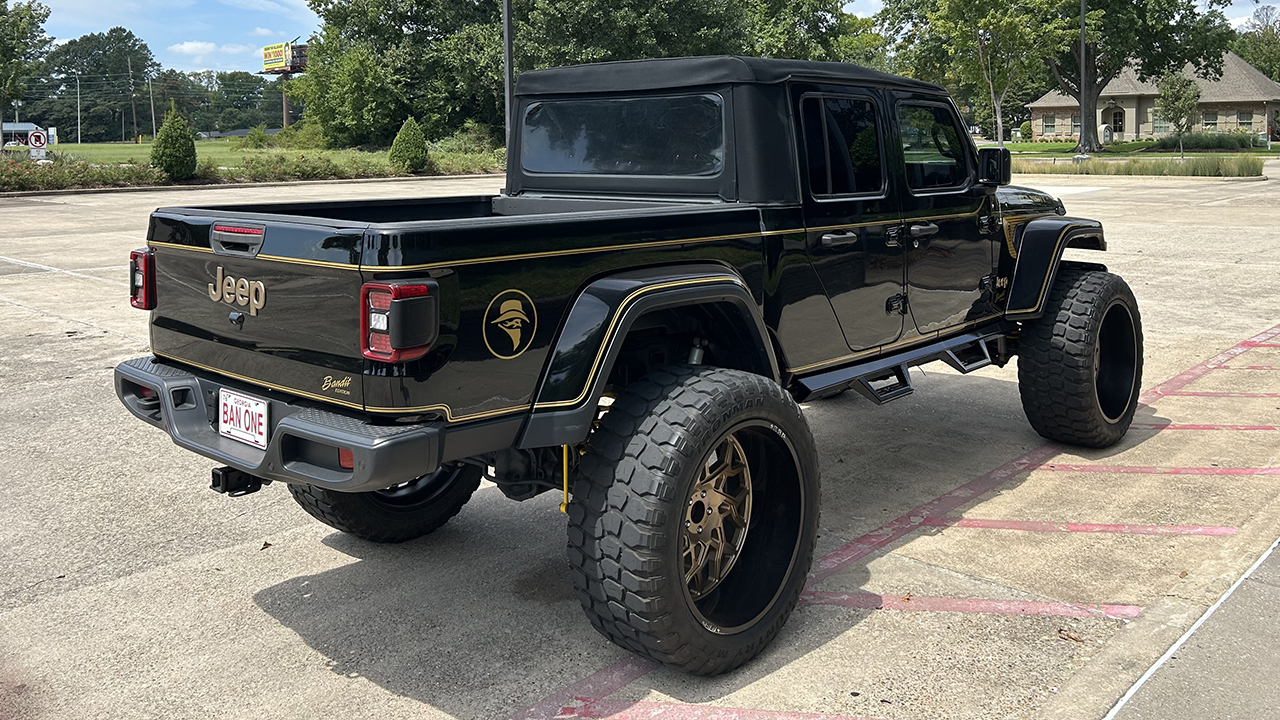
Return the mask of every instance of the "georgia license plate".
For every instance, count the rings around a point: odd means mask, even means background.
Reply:
[[[268,433],[268,416],[269,406],[268,402],[222,388],[219,392],[220,407],[219,416],[219,434],[252,445],[261,449],[267,449]]]

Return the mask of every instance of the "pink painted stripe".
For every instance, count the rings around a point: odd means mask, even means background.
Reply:
[[[1043,616],[1131,618],[1137,617],[1142,611],[1141,606],[1105,604],[1101,605],[1044,601],[996,600],[968,598],[925,597],[910,595],[883,595],[871,593],[851,593],[807,591],[802,595],[802,602],[814,605],[830,605],[853,608],[904,611],[952,612]]]
[[[717,706],[650,702],[644,701],[596,700],[574,709],[574,714],[560,717],[599,718],[611,720],[876,720],[872,718],[761,709],[736,708]]]
[[[1250,348],[1280,348],[1280,343],[1244,341],[1243,345]]]
[[[1280,366],[1266,365],[1247,365],[1245,366],[1221,366],[1213,369],[1220,370],[1251,370],[1274,371],[1280,371]]]
[[[1260,467],[1243,468],[1219,467],[1179,467],[1133,466],[1053,463],[1045,463],[1037,468],[1038,470],[1068,472],[1122,474],[1189,475],[1225,476],[1248,475],[1280,475],[1280,468]]]
[[[1169,392],[1159,392],[1159,397],[1194,397],[1217,398],[1280,398],[1280,393],[1238,392],[1187,391],[1171,391]]]
[[[1130,429],[1149,430],[1186,430],[1209,431],[1275,431],[1280,430],[1280,426],[1272,425],[1217,424],[1147,423],[1133,423]]]
[[[954,517],[932,517],[925,519],[922,525],[933,527],[951,527],[1039,532],[1088,533],[1153,535],[1193,535],[1226,536],[1234,535],[1239,531],[1236,527],[1117,524],[1007,520]]]
[[[1042,464],[1058,454],[1057,450],[1047,444],[1033,449],[974,480],[923,505],[874,531],[844,545],[816,560],[809,584],[816,584],[852,563],[904,536],[917,528],[921,518],[948,514],[963,505],[1002,486],[1019,475]],[[604,698],[655,669],[657,665],[649,661],[631,657],[617,662],[513,715],[511,720],[532,720],[549,717],[571,699],[590,698]],[[1266,342],[1280,336],[1279,324],[1167,380],[1142,394],[1142,400],[1154,399],[1165,393],[1179,391],[1221,364],[1249,350],[1249,343]]]
[[[637,679],[653,671],[659,666],[656,662],[636,656],[629,656],[544,698],[538,702],[510,716],[510,720],[544,720],[555,717],[566,717],[563,713],[566,709],[572,710],[572,702],[585,699],[606,697],[616,692]]]
[[[1143,399],[1158,397],[1160,393],[1181,390],[1191,383],[1230,360],[1252,349],[1253,344],[1268,342],[1280,336],[1280,324],[1252,337],[1181,373],[1144,392]]]
[[[850,564],[884,547],[917,529],[925,518],[945,515],[1006,484],[1021,475],[1035,469],[1060,453],[1056,447],[1044,444],[943,495],[866,534],[843,545],[815,561],[810,580],[811,585],[821,582]]]

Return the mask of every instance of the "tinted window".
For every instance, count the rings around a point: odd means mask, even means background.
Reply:
[[[964,146],[952,112],[947,107],[902,104],[898,111],[901,137],[905,159],[908,184],[913,189],[933,189],[961,185],[966,178]]]
[[[527,109],[522,130],[521,163],[526,171],[547,173],[692,176],[716,175],[724,168],[725,144],[722,101],[718,96],[682,96],[627,99],[550,101],[533,104]]]
[[[846,195],[881,192],[884,182],[879,137],[874,107],[869,101],[843,98],[806,98],[802,105],[802,120],[805,136],[811,192],[820,196]]]

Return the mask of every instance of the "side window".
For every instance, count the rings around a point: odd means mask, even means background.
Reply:
[[[805,138],[810,188],[814,196],[825,197],[879,193],[884,187],[884,172],[881,156],[879,131],[874,107],[869,101],[851,98],[809,97],[802,102],[802,121]]]
[[[967,176],[964,146],[952,112],[944,106],[901,104],[897,110],[908,184],[912,190],[926,190],[952,187],[963,184]]]

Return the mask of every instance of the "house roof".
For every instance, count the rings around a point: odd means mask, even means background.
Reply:
[[[1218,80],[1201,78],[1195,74],[1195,69],[1190,63],[1184,67],[1183,74],[1196,82],[1201,92],[1200,103],[1241,102],[1280,102],[1280,83],[1275,82],[1233,52],[1227,52],[1224,57],[1222,75]],[[1106,85],[1100,98],[1114,97],[1155,96],[1159,93],[1155,79],[1144,81],[1140,80],[1135,69],[1131,66],[1125,68],[1118,77]],[[1028,104],[1028,108],[1078,108],[1080,102],[1055,90]]]
[[[28,122],[12,123],[14,122],[4,122],[0,124],[0,132],[7,133],[20,133],[24,132],[28,133],[35,130],[44,129],[32,123]]]

